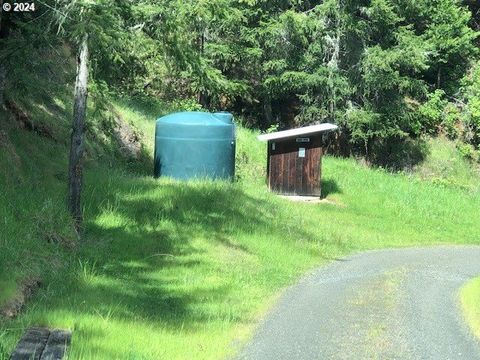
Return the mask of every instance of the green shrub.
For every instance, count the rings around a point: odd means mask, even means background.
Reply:
[[[451,103],[447,103],[444,109],[444,114],[442,122],[442,130],[450,139],[454,139],[459,138],[462,134],[461,127],[458,126],[463,122],[463,118],[461,113],[459,109],[455,104]]]
[[[445,91],[439,89],[434,92],[427,95],[428,100],[424,103],[418,108],[418,113],[420,114],[423,131],[427,133],[433,134],[437,132],[444,119],[444,111],[448,102],[444,99]]]
[[[202,110],[202,106],[194,99],[190,98],[185,98],[187,99],[178,99],[174,100],[171,104],[171,108],[172,112],[177,111],[198,111]]]
[[[479,159],[479,151],[477,151],[473,145],[467,143],[459,142],[455,145],[462,157],[468,160],[474,161],[478,161]]]

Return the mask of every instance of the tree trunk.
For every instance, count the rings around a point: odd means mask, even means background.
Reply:
[[[340,2],[337,2],[337,7],[335,15],[335,37],[333,41],[331,50],[332,54],[330,59],[327,65],[329,67],[328,84],[330,92],[329,107],[329,114],[331,121],[335,121],[336,99],[336,88],[334,82],[334,78],[339,67],[340,51],[341,31],[340,6]]]
[[[439,63],[437,73],[437,77],[436,88],[439,89],[441,85],[441,71],[442,69],[440,64]]]
[[[200,105],[205,109],[209,109],[210,105],[210,97],[206,91],[205,90],[201,90],[197,95],[197,100]],[[204,53],[205,43],[205,30],[203,30],[197,39],[197,43],[199,48],[199,57],[203,57]]]
[[[270,98],[265,98],[264,100],[263,107],[263,111],[265,119],[266,124],[269,126],[273,124],[273,118],[271,102]]]
[[[87,88],[88,78],[88,36],[85,35],[80,45],[79,53],[77,57],[77,66],[73,116],[69,163],[69,183],[68,204],[70,212],[73,218],[76,231],[80,233],[82,223],[81,198],[83,170],[82,160],[84,151],[84,139],[86,115],[87,99],[88,92]]]
[[[209,109],[210,105],[210,98],[208,94],[204,91],[200,91],[198,95],[198,101],[201,106],[205,109]]]

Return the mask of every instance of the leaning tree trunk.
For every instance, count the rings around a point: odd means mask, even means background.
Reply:
[[[70,212],[73,218],[76,231],[80,233],[82,223],[81,198],[83,170],[82,160],[85,146],[84,139],[87,101],[88,65],[88,36],[85,35],[80,45],[80,50],[77,59],[76,83],[75,87],[74,102],[73,119],[70,150],[69,165],[68,204]]]

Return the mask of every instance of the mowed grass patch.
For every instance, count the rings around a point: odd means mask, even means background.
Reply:
[[[476,337],[480,339],[480,277],[478,277],[473,279],[468,282],[461,288],[460,293],[460,301],[464,316],[473,333]]]

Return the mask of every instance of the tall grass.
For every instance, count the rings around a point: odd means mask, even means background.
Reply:
[[[480,276],[471,280],[464,285],[460,290],[459,294],[461,307],[466,321],[470,327],[473,334],[480,340]]]
[[[418,165],[415,169],[415,174],[424,180],[430,181],[440,185],[457,187],[461,187],[472,190],[476,190],[480,189],[479,179],[480,177],[480,165],[472,161],[465,161],[456,147],[454,142],[448,140],[441,136],[429,139],[427,143],[429,151],[428,155],[424,162]]]
[[[42,229],[58,228],[63,237],[68,231],[54,221],[63,217],[64,178],[58,175],[65,165],[65,149],[47,150],[48,144],[17,130],[9,132],[21,159],[23,183],[4,182],[9,190],[0,197],[2,216],[8,225],[1,230],[0,279],[9,279],[4,270],[24,276],[23,269],[36,264],[32,272],[42,274],[43,285],[20,317],[13,320],[0,320],[0,359],[6,357],[26,326],[35,325],[69,328],[74,331],[70,359],[219,359],[234,354],[248,337],[259,318],[270,306],[281,289],[294,281],[309,269],[350,252],[365,249],[432,244],[479,243],[480,225],[475,214],[480,213],[480,193],[474,188],[424,181],[417,175],[392,174],[364,167],[351,160],[326,156],[323,161],[323,193],[328,202],[316,204],[291,202],[269,192],[265,185],[265,145],[256,140],[254,131],[238,128],[236,183],[225,182],[156,180],[101,161],[89,162],[85,182],[84,201],[86,225],[83,240],[73,249],[43,240]],[[118,110],[153,141],[153,117],[123,104]],[[47,217],[46,227],[33,223]],[[55,150],[60,156],[47,155]],[[26,150],[33,145],[37,151]],[[7,256],[17,260],[8,262]]]

